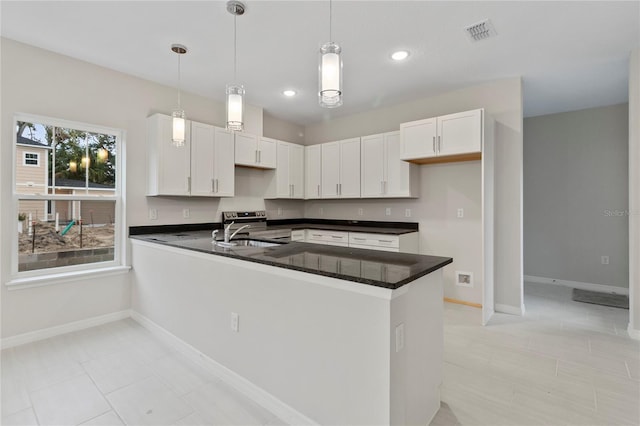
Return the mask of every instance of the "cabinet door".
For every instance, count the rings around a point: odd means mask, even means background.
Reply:
[[[148,189],[149,195],[189,195],[190,166],[191,162],[190,149],[190,126],[188,121],[185,126],[186,134],[184,146],[176,147],[172,142],[172,117],[160,114],[156,114],[148,118],[148,133],[149,155],[148,160],[149,176]]]
[[[452,155],[479,152],[481,151],[482,129],[482,110],[472,110],[438,117],[438,155]]]
[[[203,123],[191,122],[191,195],[198,196],[210,196],[214,195],[214,155],[215,151],[214,142],[214,127]]]
[[[256,166],[258,157],[257,148],[257,138],[255,135],[244,133],[235,133],[235,164],[241,165]]]
[[[401,159],[403,160],[433,157],[437,155],[436,146],[437,118],[426,119],[400,124],[400,145]]]
[[[292,186],[292,198],[301,199],[304,197],[304,147],[296,144],[290,144],[289,161],[289,171],[290,169],[289,181]]]
[[[219,128],[215,128],[214,180],[215,196],[234,196],[235,179],[234,144],[234,137],[233,133],[225,129]]]
[[[305,177],[305,199],[314,199],[321,198],[321,145],[314,145],[312,146],[308,146],[304,148],[305,154],[305,165],[304,169]]]
[[[340,179],[339,196],[342,198],[360,198],[360,180],[361,176],[360,169],[360,138],[355,138],[346,140],[340,142]]]
[[[321,188],[322,198],[337,198],[339,193],[340,173],[340,156],[341,151],[339,142],[321,143],[321,183]]]
[[[291,149],[289,144],[284,142],[277,142],[277,156],[276,179],[276,198],[291,198],[290,168],[290,153]]]
[[[272,139],[266,138],[261,138],[258,144],[258,161],[257,163],[258,167],[264,168],[275,169],[277,165],[277,141]]]
[[[384,184],[385,179],[384,172],[384,167],[385,160],[384,156],[385,144],[384,137],[381,133],[380,135],[375,135],[363,137],[361,141],[361,193],[362,197],[379,197],[383,196],[385,191]]]
[[[384,186],[385,192],[385,196],[390,197],[411,196],[410,177],[411,167],[415,167],[409,163],[400,159],[400,135],[398,131],[384,134],[385,166],[385,181]]]

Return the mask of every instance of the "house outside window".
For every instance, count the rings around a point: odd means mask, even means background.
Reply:
[[[119,266],[123,264],[124,223],[122,181],[124,132],[116,129],[18,113],[15,118],[14,204],[17,223],[11,274],[16,279]]]

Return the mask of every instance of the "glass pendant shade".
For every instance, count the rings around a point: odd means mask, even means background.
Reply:
[[[185,142],[185,114],[184,110],[174,110],[172,114],[173,119],[172,122],[172,140],[174,145],[178,147],[183,146]]]
[[[342,67],[341,50],[340,46],[333,42],[328,42],[321,47],[319,53],[319,102],[322,107],[329,108],[334,108],[342,105]]]
[[[227,121],[226,128],[231,131],[243,131],[244,117],[243,118],[244,108],[243,102],[244,98],[244,89],[242,85],[228,85],[226,90],[227,98]]]

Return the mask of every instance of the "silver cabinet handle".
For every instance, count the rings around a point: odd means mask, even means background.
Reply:
[[[261,163],[261,150],[258,150],[258,162]]]
[[[432,147],[434,153],[436,153],[436,136],[433,136],[433,140]]]
[[[254,154],[255,158],[255,163],[258,163],[258,150],[255,150]]]
[[[355,237],[352,239],[360,241],[364,241],[367,239],[363,238]]]
[[[338,239],[342,239],[342,236],[338,236],[332,235],[331,238]]]
[[[441,137],[439,134],[438,139],[438,152],[442,151],[441,150]]]
[[[377,240],[382,243],[391,243],[394,241],[390,240],[379,240],[381,239]]]
[[[215,181],[216,185],[215,186],[216,190],[215,191],[216,193],[219,192],[219,181],[216,177]]]
[[[339,184],[336,184],[336,195],[339,195]]]
[[[215,190],[215,179],[212,178],[211,181],[211,192],[213,193],[217,192]]]
[[[342,185],[340,182],[339,187],[339,195],[342,195]]]
[[[318,183],[317,188],[317,194],[319,198],[321,194],[320,193],[320,186]]]

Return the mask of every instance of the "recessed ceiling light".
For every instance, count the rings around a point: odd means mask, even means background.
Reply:
[[[292,90],[288,89],[290,90],[285,90],[284,89],[283,94],[288,97],[292,97],[296,95],[298,93],[294,90]]]
[[[409,56],[409,52],[405,50],[395,51],[391,56],[391,58],[396,61],[401,61],[405,59]]]

